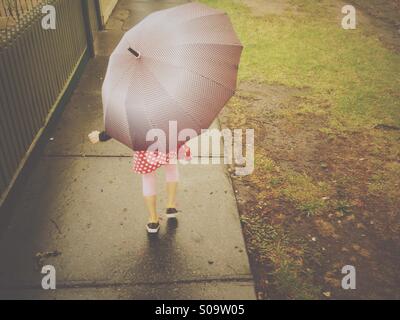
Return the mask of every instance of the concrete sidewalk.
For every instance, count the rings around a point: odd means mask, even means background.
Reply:
[[[101,87],[109,55],[122,36],[124,31],[130,28],[152,11],[175,6],[186,1],[143,1],[121,0],[113,14],[106,30],[96,36],[97,57],[91,60],[77,88],[49,142],[38,164],[33,170],[13,210],[13,220],[0,241],[0,298],[111,299],[255,299],[254,286],[243,239],[234,193],[228,176],[223,165],[181,166],[180,209],[184,212],[177,223],[163,221],[160,236],[153,238],[148,238],[145,228],[147,217],[142,198],[140,177],[131,172],[131,151],[114,141],[93,146],[88,142],[87,134],[94,129],[102,129]],[[57,291],[45,291],[41,289],[41,265],[54,265],[57,272]],[[161,169],[159,176],[159,211],[164,211],[165,196],[161,189],[164,174]],[[53,253],[39,259],[37,253]]]

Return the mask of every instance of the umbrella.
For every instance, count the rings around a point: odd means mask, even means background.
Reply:
[[[152,13],[124,35],[121,41],[111,55],[102,90],[105,127],[108,135],[136,151],[147,150],[155,141],[146,141],[147,133],[152,129],[158,129],[165,133],[167,138],[167,151],[174,151],[168,137],[172,134],[170,122],[176,120],[177,132],[188,128],[199,135],[203,129],[208,129],[224,106],[235,93],[237,82],[238,66],[243,48],[226,13],[198,3],[189,3],[169,9]]]

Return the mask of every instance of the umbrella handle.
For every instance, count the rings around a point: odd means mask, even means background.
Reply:
[[[140,52],[137,51],[131,48],[128,48],[128,51],[132,53],[137,59],[140,59],[141,56]]]

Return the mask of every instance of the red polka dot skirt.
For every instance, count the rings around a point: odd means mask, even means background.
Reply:
[[[153,172],[162,166],[170,163],[171,160],[177,158],[177,152],[171,152],[167,154],[162,152],[156,151],[135,151],[133,158],[133,172],[140,174],[148,174]],[[190,148],[185,145],[179,150],[178,160],[183,159],[188,161],[191,160],[191,152]]]

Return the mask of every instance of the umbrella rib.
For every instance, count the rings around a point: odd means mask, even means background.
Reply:
[[[160,62],[174,67],[180,69],[186,70],[203,78],[213,82],[220,86],[224,87],[226,89],[235,93],[235,89],[229,88],[223,84],[213,79],[207,77],[191,69],[180,66],[160,60],[156,58],[147,56],[146,58]]]
[[[168,91],[160,81],[158,80],[153,71],[143,64],[143,65],[153,76],[155,80],[159,83],[162,88],[166,93],[176,104],[183,112],[185,114],[197,125],[199,130],[198,131],[202,129],[200,123],[182,108],[180,104],[170,95]]]

